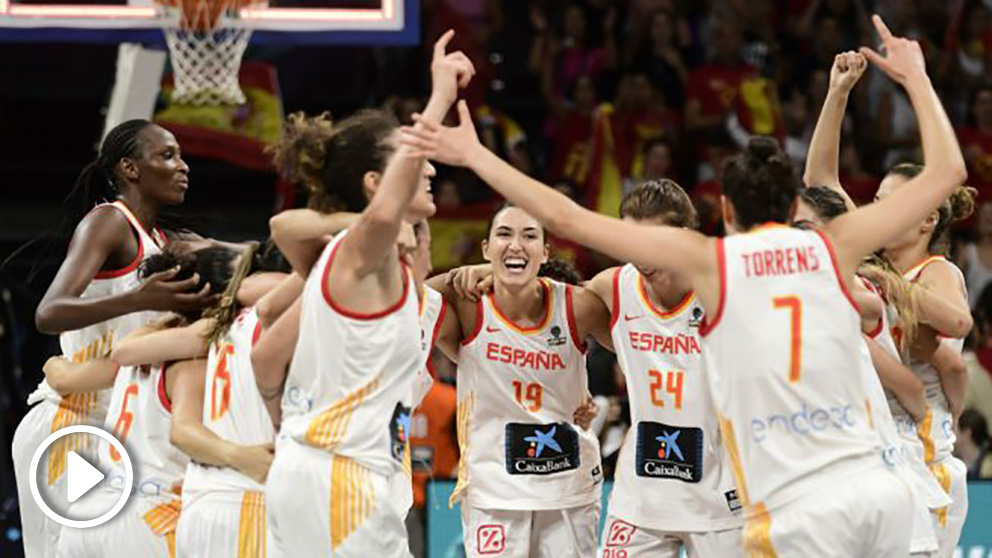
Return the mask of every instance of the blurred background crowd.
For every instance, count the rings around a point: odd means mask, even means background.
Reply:
[[[976,324],[965,355],[972,373],[967,410],[960,420],[957,451],[975,478],[992,478],[992,446],[988,424],[992,413],[992,177],[992,0],[421,0],[421,47],[308,48],[250,47],[246,59],[268,64],[276,70],[273,89],[282,103],[276,120],[295,110],[317,113],[327,110],[337,119],[362,106],[385,106],[406,123],[422,107],[429,87],[429,46],[445,29],[456,29],[455,47],[468,53],[479,71],[466,95],[483,142],[522,171],[552,185],[584,205],[615,216],[622,194],[642,179],[674,178],[695,200],[704,232],[720,234],[721,165],[755,134],[778,137],[801,175],[814,125],[827,92],[830,67],[835,54],[874,43],[869,16],[879,12],[896,35],[918,39],[926,56],[928,71],[956,127],[969,170],[969,184],[979,190],[979,209],[972,218],[957,225],[949,255],[965,270]],[[841,181],[858,203],[870,202],[886,169],[897,163],[920,160],[917,125],[908,98],[896,84],[871,68],[852,93],[845,122],[840,159]],[[190,157],[193,208],[208,213],[228,212],[237,238],[265,235],[267,215],[305,202],[264,163],[197,152],[177,133]],[[40,365],[55,345],[34,333],[31,302],[48,286],[43,282],[24,288],[16,269],[0,275],[0,367],[6,441],[24,410],[24,396],[40,378]],[[469,172],[441,167],[432,187],[440,213],[432,221],[434,266],[439,271],[480,260],[479,245],[498,199]],[[614,463],[628,423],[623,377],[612,355],[594,348],[589,357],[590,388],[606,412],[597,423],[607,464]],[[554,240],[555,256],[572,261],[586,279],[614,263],[570,243]],[[93,156],[92,145],[80,140],[78,150],[62,157],[65,173],[52,177],[49,192],[67,192],[74,174]],[[36,180],[36,168],[21,162],[35,156],[9,137],[3,141],[18,184]],[[39,228],[11,214],[0,244],[0,257]],[[425,402],[425,412],[452,416],[451,440],[432,440],[454,452],[454,393]],[[437,357],[438,374],[453,385],[456,375],[453,365]],[[26,137],[39,138],[37,119],[23,125]],[[0,60],[16,68],[17,56],[0,47]],[[16,510],[9,499],[0,502],[0,516]],[[227,239],[233,229],[208,230],[203,232]],[[0,122],[21,122],[15,114],[0,112]],[[8,478],[2,479],[0,495],[12,494]],[[50,211],[54,193],[44,199]],[[175,117],[163,111],[160,121]]]

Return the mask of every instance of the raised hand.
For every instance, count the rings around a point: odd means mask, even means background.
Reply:
[[[883,71],[895,81],[903,85],[912,78],[926,75],[925,62],[920,46],[916,41],[900,37],[894,37],[879,15],[874,15],[872,20],[882,40],[882,48],[885,52],[885,57],[869,47],[862,47],[858,50],[873,64]]]
[[[467,105],[464,100],[458,102],[458,110],[460,121],[458,127],[449,127],[428,121],[418,114],[413,115],[414,121],[421,126],[406,126],[401,129],[400,142],[413,150],[413,156],[423,157],[453,166],[467,166],[470,157],[474,150],[483,149],[473,124]]]
[[[432,95],[447,103],[449,107],[457,99],[458,89],[467,87],[476,71],[470,59],[460,51],[449,53],[445,51],[455,34],[454,30],[449,30],[437,40],[434,46],[431,68],[432,80]]]
[[[833,89],[844,92],[848,92],[852,90],[864,72],[867,66],[867,58],[860,52],[849,51],[836,55],[831,69],[829,87]]]

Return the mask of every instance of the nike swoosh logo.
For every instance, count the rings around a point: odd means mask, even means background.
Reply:
[[[499,328],[495,328],[487,326],[486,329],[487,332],[492,333],[499,332],[500,330]]]
[[[625,317],[625,321],[631,321],[639,319],[644,317],[644,315],[632,316],[634,317],[625,314],[624,317]]]

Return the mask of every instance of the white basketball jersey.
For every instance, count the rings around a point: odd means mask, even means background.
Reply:
[[[953,425],[953,420],[938,372],[931,364],[910,358],[909,366],[918,376],[924,385],[927,401],[931,410],[918,426],[925,452],[924,459],[928,464],[940,462],[951,456],[956,438]],[[963,275],[959,268],[942,256],[931,256],[904,274],[906,281],[916,282],[926,266],[936,263],[951,266],[958,276],[963,295],[968,299]],[[953,347],[959,354],[963,346],[963,339],[949,339],[943,338],[942,342]]]
[[[675,532],[720,530],[737,526],[741,520],[732,513],[739,508],[729,462],[724,462],[716,415],[704,376],[698,330],[704,315],[702,307],[692,292],[674,310],[663,312],[655,307],[648,296],[641,275],[634,266],[628,264],[617,270],[613,282],[613,310],[611,334],[619,363],[626,378],[632,425],[627,434],[620,453],[610,505],[610,514],[636,526]]]
[[[188,462],[188,457],[170,442],[171,403],[166,395],[164,366],[160,364],[122,367],[116,377],[104,430],[112,433],[125,447],[134,469],[134,481],[132,492],[141,496],[178,496],[181,492],[181,486]],[[98,454],[103,470],[107,472],[106,484],[113,489],[121,489],[124,484],[124,466],[120,454],[108,442],[100,441]]]
[[[458,386],[458,435],[461,452],[458,481],[452,503],[465,491],[473,507],[486,509],[533,510],[561,509],[590,504],[598,499],[601,476],[599,445],[595,435],[572,424],[574,411],[581,405],[587,392],[584,342],[577,339],[571,302],[572,287],[542,278],[545,301],[545,318],[536,327],[521,327],[502,315],[492,294],[479,301],[475,333],[464,341],[459,356]]]
[[[261,326],[254,308],[243,310],[222,338],[210,346],[207,362],[202,419],[203,425],[221,438],[240,445],[257,445],[274,442],[275,430],[257,386],[251,362],[251,350],[261,331]],[[252,479],[231,468],[208,466],[190,461],[183,489],[185,493],[193,494],[199,491],[217,491],[222,490],[241,491],[248,490],[261,491],[264,487]]]
[[[772,509],[880,465],[881,440],[868,421],[864,378],[874,370],[865,370],[859,313],[841,278],[830,245],[821,234],[772,224],[746,234],[731,236],[717,241],[721,292],[718,310],[701,328],[707,376],[720,420],[722,438],[733,465],[738,493],[748,513]]]
[[[445,316],[447,306],[441,293],[425,285],[420,307],[421,349],[421,364],[418,368],[413,386],[413,407],[417,408],[433,385],[434,369],[431,356]]]
[[[402,267],[404,290],[399,300],[389,308],[376,314],[358,314],[341,307],[326,286],[334,254],[348,232],[343,232],[334,238],[323,251],[305,285],[299,337],[287,380],[282,403],[282,431],[297,442],[354,460],[359,464],[387,476],[409,467],[408,435],[412,400],[412,381],[422,361],[421,335],[415,286],[408,270]]]
[[[63,356],[76,364],[109,355],[115,343],[133,331],[162,315],[160,312],[147,311],[123,315],[79,329],[60,333],[59,340]],[[80,298],[99,298],[116,295],[131,291],[139,286],[138,267],[143,259],[160,251],[165,242],[165,236],[159,231],[146,232],[124,203],[117,201],[109,204],[101,204],[96,207],[110,206],[118,209],[126,218],[139,239],[137,257],[126,267],[119,270],[98,272],[81,294]],[[59,406],[52,423],[51,432],[76,424],[89,424],[99,426],[106,417],[111,390],[75,393],[62,397],[51,388],[44,379],[28,399],[28,405],[44,400]],[[62,438],[53,444],[48,457],[49,484],[56,482],[65,472],[67,451],[78,450],[85,447],[89,438],[85,436],[70,435]]]

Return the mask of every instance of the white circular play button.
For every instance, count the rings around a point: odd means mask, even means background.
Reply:
[[[46,438],[36,451],[31,462],[29,479],[32,496],[39,507],[48,517],[64,526],[78,528],[93,527],[104,523],[111,519],[124,507],[131,492],[133,481],[133,468],[125,448],[113,435],[96,427],[85,425],[76,425],[58,430]],[[112,508],[98,517],[91,519],[80,520],[64,517],[55,512],[41,496],[38,487],[37,471],[42,458],[48,448],[57,440],[71,434],[82,434],[98,436],[112,445],[121,456],[125,471],[125,483],[119,499]],[[68,492],[67,498],[69,503],[75,502],[103,480],[106,475],[74,451],[68,451],[66,460],[66,480]]]

